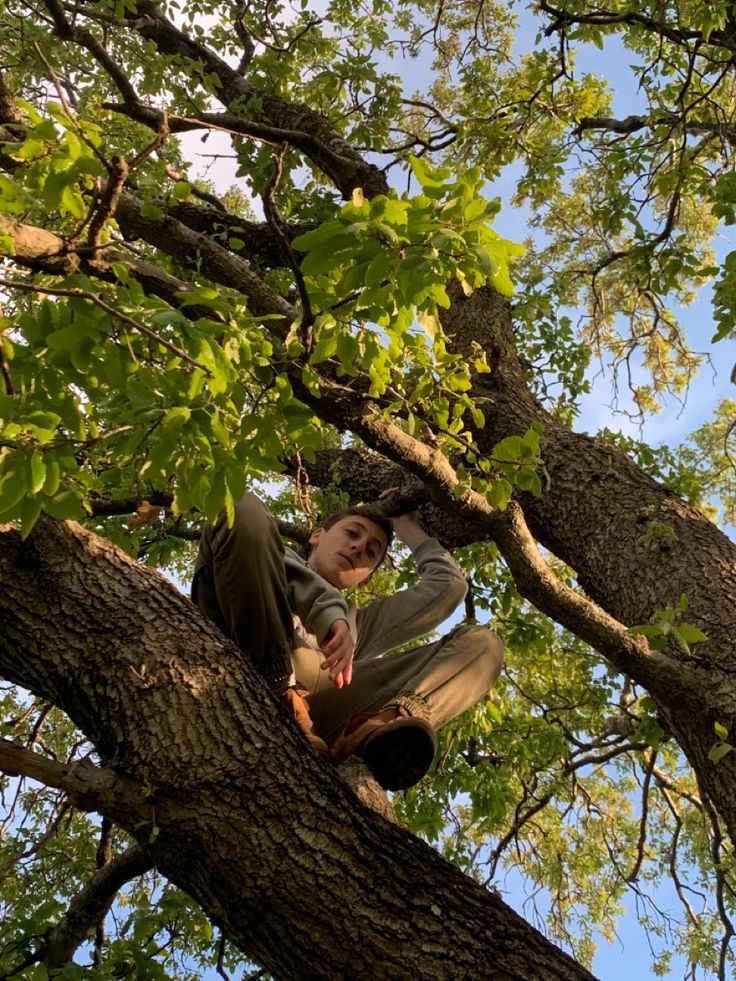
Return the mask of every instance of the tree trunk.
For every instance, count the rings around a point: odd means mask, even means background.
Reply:
[[[105,766],[78,765],[65,770],[64,784],[76,806],[99,810],[144,843],[160,871],[194,898],[242,951],[280,978],[425,978],[582,979],[591,975],[558,950],[494,896],[455,869],[424,843],[364,808],[331,769],[316,756],[280,712],[255,672],[237,649],[161,576],[138,565],[116,548],[74,524],[42,519],[25,543],[12,525],[0,527],[0,672],[63,708],[99,749]]]
[[[685,620],[702,630],[709,639],[686,654],[671,642],[666,649],[666,664],[659,658],[632,661],[626,672],[654,697],[667,730],[676,737],[712,802],[727,824],[732,840],[736,840],[736,752],[713,764],[707,755],[717,740],[713,724],[721,723],[736,737],[736,652],[733,641],[736,630],[736,545],[707,518],[648,476],[621,451],[596,439],[572,432],[556,423],[530,393],[514,348],[510,304],[492,290],[482,289],[466,299],[459,287],[453,288],[453,303],[444,325],[461,350],[473,339],[485,345],[493,371],[475,379],[474,394],[488,398],[485,429],[475,434],[481,451],[489,455],[494,444],[505,436],[526,431],[535,419],[545,423],[544,457],[551,483],[539,499],[527,494],[521,498],[526,519],[536,539],[575,570],[579,584],[592,599],[620,622],[629,626],[646,623],[655,611],[676,606],[682,593],[689,599]]]

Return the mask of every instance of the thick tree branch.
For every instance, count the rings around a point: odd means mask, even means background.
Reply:
[[[448,511],[454,511],[472,524],[486,528],[489,536],[497,544],[507,563],[521,594],[543,612],[584,640],[608,659],[620,670],[644,683],[651,683],[653,674],[675,678],[679,673],[677,665],[668,656],[650,650],[644,638],[630,633],[626,627],[595,604],[563,583],[544,561],[525,522],[521,508],[512,502],[504,513],[494,510],[485,497],[469,489],[457,494],[459,482],[455,470],[440,449],[417,440],[374,410],[351,403],[352,394],[337,385],[323,380],[323,399],[316,400],[307,393],[302,394],[323,416],[343,425],[347,425],[370,446],[401,465],[421,480],[435,502]]]
[[[104,814],[121,808],[137,810],[144,821],[150,822],[151,807],[145,801],[145,795],[141,785],[109,768],[98,767],[86,759],[70,764],[61,764],[6,739],[0,739],[0,770],[10,775],[28,777],[48,786],[63,790],[75,807],[87,811],[94,810]]]
[[[281,237],[277,236],[267,222],[253,222],[214,208],[209,208],[186,201],[170,205],[164,209],[166,213],[195,231],[208,235],[222,235],[228,233],[243,240],[245,244],[242,248],[232,250],[257,265],[269,268],[289,265],[289,257],[282,245]],[[289,223],[282,224],[283,234],[290,243],[298,236],[314,229],[316,225],[310,222]],[[126,234],[125,220],[123,215],[118,215],[122,230]]]
[[[52,696],[116,762],[119,775],[89,765],[70,768],[70,777],[108,786],[94,793],[95,805],[145,843],[155,832],[151,853],[159,870],[198,901],[232,941],[269,970],[286,977],[303,975],[303,945],[311,936],[310,967],[319,977],[365,977],[367,981],[400,974],[410,957],[416,978],[505,976],[516,981],[590,978],[588,972],[549,945],[500,902],[407,833],[361,808],[349,790],[279,715],[276,704],[242,654],[164,579],[73,524],[41,520],[25,543],[11,526],[0,530],[0,579],[9,586],[0,593],[0,669],[8,678]],[[144,777],[151,796],[134,797],[126,791]],[[295,870],[303,866],[306,851],[313,874],[299,876],[299,890],[294,890]],[[54,632],[30,626],[44,621],[44,610],[54,612]],[[344,936],[361,936],[360,946],[345,945]],[[340,908],[339,921],[324,915],[324,909]],[[72,791],[89,806],[93,793]],[[58,784],[64,779],[62,766],[53,774]],[[87,645],[94,636],[93,657]]]
[[[155,266],[112,247],[107,247],[89,253],[85,246],[75,246],[59,236],[37,226],[24,224],[6,215],[0,214],[0,232],[10,237],[13,242],[12,249],[5,254],[16,263],[33,271],[64,277],[82,271],[103,281],[115,283],[118,279],[113,264],[122,263],[146,291],[165,300],[173,307],[179,307],[183,298],[191,291],[192,286]],[[188,305],[182,309],[186,315],[194,319],[201,316],[213,317],[212,308]]]
[[[303,311],[300,327],[303,348],[307,357],[311,355],[313,344],[314,313],[311,306],[311,301],[304,277],[290,242],[283,229],[283,222],[276,206],[275,195],[282,176],[284,158],[288,150],[288,142],[283,142],[274,158],[274,172],[263,198],[263,206],[266,219],[276,238],[280,243],[288,259],[288,264],[294,276]]]
[[[700,44],[724,47],[732,51],[736,50],[733,39],[721,30],[714,30],[706,38],[700,30],[689,30],[669,25],[663,18],[656,19],[638,11],[628,11],[621,13],[612,13],[604,9],[592,10],[588,13],[572,13],[565,7],[556,7],[544,0],[540,1],[540,9],[555,18],[553,22],[545,31],[546,36],[565,29],[568,25],[587,24],[599,26],[640,25],[653,33],[681,46],[696,42]]]
[[[92,515],[101,518],[113,516],[133,515],[137,513],[143,504],[148,504],[170,513],[173,500],[173,493],[153,490],[145,495],[123,499],[94,499],[88,502]],[[284,537],[305,545],[312,532],[305,526],[275,518],[280,534]],[[187,517],[200,521],[193,527],[167,529],[167,534],[196,542],[200,536],[203,519],[201,515],[194,514]]]
[[[584,117],[579,120],[573,132],[576,137],[587,131],[595,130],[624,135],[665,125],[674,130],[685,128],[688,134],[699,135],[712,135],[721,137],[733,142],[736,138],[736,131],[733,126],[724,123],[687,120],[682,113],[670,113],[672,114],[647,116],[633,115],[620,119],[612,117]]]
[[[70,40],[88,50],[108,75],[121,93],[126,102],[133,103],[137,102],[138,96],[127,75],[113,57],[109,55],[104,46],[91,32],[77,24],[73,25],[68,21],[61,4],[56,0],[45,0],[45,5],[52,17],[57,35],[61,38]]]
[[[149,217],[145,215],[142,202],[131,194],[123,192],[119,202],[117,214],[128,235],[138,237],[176,258],[186,267],[200,272],[216,283],[232,288],[246,297],[249,309],[255,316],[277,316],[269,321],[269,330],[281,339],[285,338],[292,323],[301,318],[301,312],[263,281],[250,264],[203,234],[198,233],[171,216]]]
[[[251,101],[259,106],[259,114],[268,124],[253,119],[254,126],[263,126],[272,132],[270,138],[263,129],[260,137],[278,142],[285,140],[305,153],[335,184],[347,200],[355,187],[362,187],[367,195],[387,192],[387,185],[384,174],[376,167],[365,162],[357,151],[341,138],[325,118],[307,107],[294,105],[278,97],[262,91],[250,83],[207,46],[184,33],[165,17],[158,6],[149,0],[138,0],[137,11],[142,17],[134,25],[142,36],[153,42],[162,53],[179,55],[203,68],[206,73],[215,73],[221,84],[217,91],[217,98],[232,111],[234,103],[245,113]],[[139,107],[138,99],[125,96],[126,111],[137,112]],[[148,126],[152,123],[141,118]]]

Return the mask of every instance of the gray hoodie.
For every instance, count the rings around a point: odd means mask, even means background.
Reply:
[[[356,659],[376,657],[412,641],[434,629],[456,609],[466,594],[467,584],[460,567],[436,539],[430,537],[421,543],[413,553],[421,580],[415,585],[387,597],[379,598],[360,608],[308,566],[305,560],[289,547],[285,547],[285,563],[289,603],[294,615],[295,629],[300,645],[317,649],[326,636],[332,623],[339,618],[347,621],[354,641]]]

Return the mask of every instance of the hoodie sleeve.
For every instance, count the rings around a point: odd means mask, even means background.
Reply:
[[[292,549],[285,547],[285,565],[288,593],[288,601],[291,609],[299,618],[306,629],[317,637],[319,644],[325,639],[331,625],[335,620],[342,619],[351,622],[347,601],[338,590],[325,580],[302,560]]]
[[[412,641],[432,630],[453,613],[467,593],[467,584],[463,573],[453,558],[435,538],[429,538],[421,543],[413,553],[421,579],[417,584],[388,597],[378,599],[357,611],[356,659],[374,657]]]

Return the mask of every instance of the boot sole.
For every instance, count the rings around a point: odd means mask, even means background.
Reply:
[[[384,789],[393,791],[406,789],[417,783],[429,770],[436,751],[436,739],[433,728],[424,720],[413,718],[403,718],[387,724],[370,737],[357,753],[372,770],[377,781]]]

